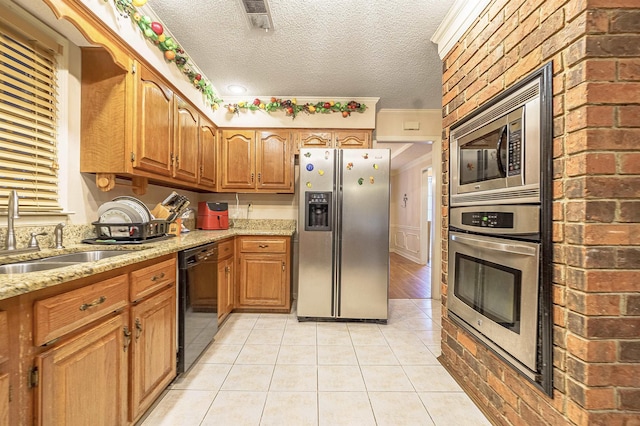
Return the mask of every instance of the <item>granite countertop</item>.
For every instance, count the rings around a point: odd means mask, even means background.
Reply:
[[[0,300],[7,299],[12,297],[61,284],[66,282],[100,273],[212,242],[235,236],[247,235],[292,236],[296,229],[296,222],[292,220],[247,220],[236,222],[234,227],[227,230],[207,231],[195,230],[175,237],[160,241],[134,245],[91,245],[79,243],[65,245],[65,249],[44,249],[40,251],[10,256],[0,256],[0,264],[6,264],[29,260],[38,259],[63,254],[83,251],[104,250],[124,250],[126,254],[107,258],[92,262],[81,263],[65,267],[38,272],[34,272],[15,274],[0,274]]]

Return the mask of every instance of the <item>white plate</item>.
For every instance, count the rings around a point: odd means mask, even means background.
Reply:
[[[118,208],[114,208],[104,212],[100,217],[100,223],[131,223],[133,222],[130,216],[124,211]]]
[[[135,210],[143,220],[140,222],[146,223],[151,220],[151,214],[149,210],[146,205],[139,200],[134,197],[122,196],[113,199],[114,202],[118,202],[127,205]]]

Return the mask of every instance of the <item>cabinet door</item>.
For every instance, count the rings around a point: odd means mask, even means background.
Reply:
[[[130,419],[134,423],[155,400],[176,375],[176,309],[175,288],[171,287],[141,302],[132,308],[131,315],[132,348],[131,381],[131,396]]]
[[[218,301],[218,322],[221,323],[231,311],[232,312],[235,306],[234,299],[235,294],[234,287],[234,277],[233,270],[234,258],[228,258],[218,262],[218,292],[219,296]]]
[[[161,82],[159,78],[145,68],[139,65],[138,70],[139,75],[136,105],[136,112],[133,125],[135,130],[134,149],[135,157],[133,161],[134,168],[164,176],[171,176],[172,163],[173,121],[173,92]]]
[[[228,130],[224,130],[221,137],[220,162],[221,171],[220,182],[220,190],[226,190],[251,189],[255,188],[255,131]]]
[[[309,130],[302,130],[298,132],[298,142],[299,148],[325,148],[332,147],[332,132],[326,132]]]
[[[336,131],[334,134],[335,140],[335,144],[336,148],[371,148],[371,131],[367,130],[349,130],[347,131]]]
[[[9,386],[9,373],[0,373],[0,426],[8,426],[11,424],[9,420],[9,409],[10,411],[9,402],[10,395]]]
[[[36,363],[39,373],[39,382],[36,392],[36,425],[121,425],[127,423],[127,347],[128,339],[124,335],[127,318],[123,312],[104,321],[83,333],[56,345],[51,349],[36,357]]]
[[[257,162],[256,166],[257,174],[257,189],[263,189],[276,190],[279,192],[289,192],[293,193],[294,189],[293,180],[293,172],[294,166],[291,148],[290,133],[287,131],[279,132],[259,132],[258,134],[256,151],[257,155]]]
[[[196,109],[179,98],[177,96],[174,101],[176,106],[175,111],[174,155],[174,169],[173,176],[181,181],[197,183],[199,164],[198,159],[199,135],[199,115]]]
[[[240,253],[240,271],[239,292],[238,299],[239,307],[265,307],[284,308],[288,307],[287,270],[287,256],[283,254]]]
[[[215,190],[216,186],[216,164],[217,160],[216,151],[216,129],[211,123],[207,122],[201,117],[200,136],[199,169],[199,178],[198,183],[202,186]]]

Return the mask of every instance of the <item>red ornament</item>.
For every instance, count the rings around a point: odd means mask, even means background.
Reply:
[[[194,77],[196,81],[200,81],[202,77],[201,74],[196,74],[196,76]]]
[[[259,106],[261,102],[259,98],[256,98],[255,100],[254,98],[253,105],[258,106]]]
[[[327,109],[331,108],[331,104],[329,102],[325,102],[323,106],[326,110]]]
[[[160,35],[164,32],[162,24],[156,22],[152,22],[150,27],[154,32],[155,34]]]

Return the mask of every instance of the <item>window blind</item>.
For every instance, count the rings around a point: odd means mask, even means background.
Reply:
[[[0,22],[0,210],[6,210],[9,191],[16,190],[19,197],[20,210],[39,212],[62,210],[58,200],[57,125],[57,109],[56,60],[54,52],[45,48],[35,39],[23,30],[12,28]]]

